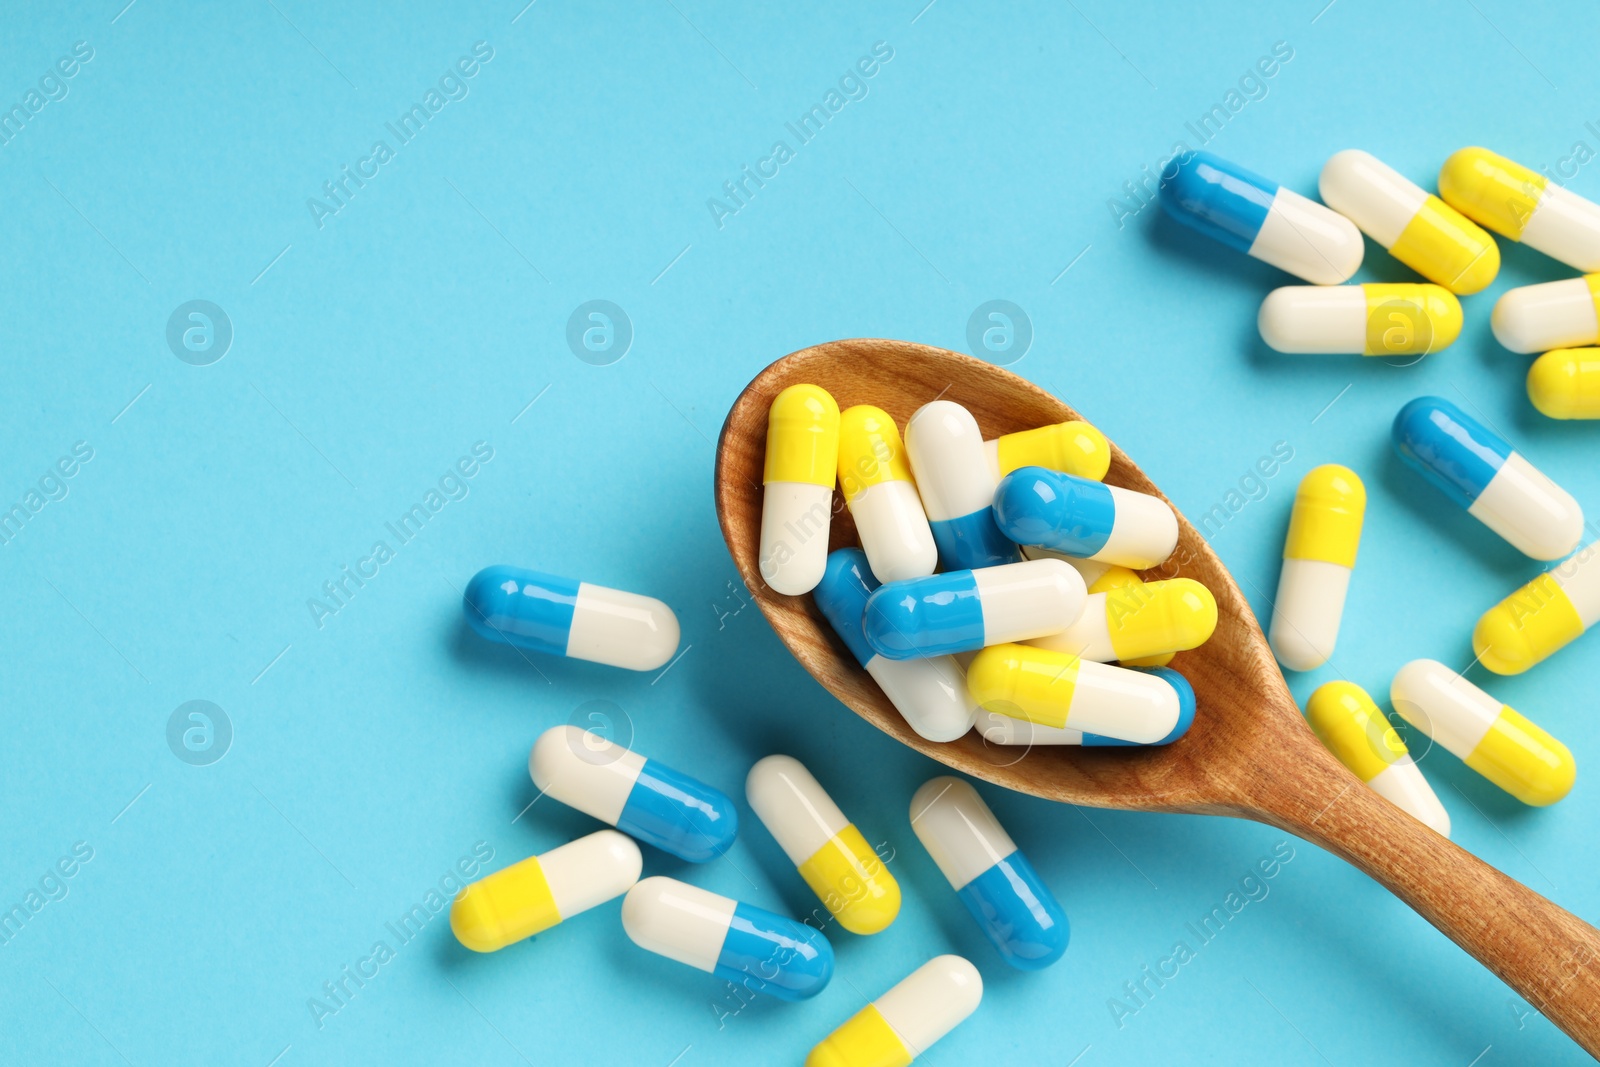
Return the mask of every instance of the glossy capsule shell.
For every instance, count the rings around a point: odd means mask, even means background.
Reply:
[[[1549,180],[1542,175],[1484,148],[1469,146],[1448,157],[1439,174],[1440,197],[1470,220],[1511,240],[1518,241],[1582,272],[1600,271],[1600,206]]]
[[[1335,154],[1322,169],[1319,182],[1322,199],[1407,266],[1459,296],[1476,293],[1492,283],[1500,267],[1499,249],[1490,235],[1439,198],[1428,193],[1365,151],[1350,149]]]
[[[1145,584],[1137,572],[1125,567],[1094,560],[1080,559],[1037,546],[1021,546],[1024,557],[1030,559],[1054,558],[1067,562],[1075,568],[1085,580],[1088,594],[1109,593],[1129,587],[1136,588]],[[1165,666],[1175,657],[1173,652],[1121,661],[1123,666]],[[1085,614],[1090,610],[1086,602]],[[1049,641],[1048,637],[1035,640]],[[1129,596],[1137,595],[1130,591]],[[1080,614],[1080,623],[1084,620]]]
[[[988,646],[973,659],[967,674],[969,692],[982,711],[996,712],[1050,727],[1068,727],[1136,744],[1156,744],[1169,735],[1181,718],[1181,697],[1174,687],[1156,674],[1079,659],[1073,655],[1017,643]]]
[[[1316,689],[1306,705],[1306,716],[1311,729],[1334,756],[1372,790],[1445,837],[1450,837],[1450,818],[1410,755],[1406,745],[1364,689],[1347,681],[1331,681]]]
[[[1058,560],[1033,560],[970,571],[959,571],[882,586],[869,597],[864,619],[865,637],[875,653],[890,660],[902,660],[978,650],[986,645],[1030,639],[1065,630],[1082,613],[1087,596],[1082,578],[1074,568]]]
[[[1164,580],[1090,586],[1084,609],[1076,622],[1060,633],[1033,639],[1026,643],[1098,662],[1120,661],[1124,663],[1196,648],[1211,637],[1217,622],[1217,605],[1210,591],[1194,579],[1180,578]]]
[[[1303,478],[1297,490],[1285,544],[1279,584],[1269,629],[1269,644],[1280,663],[1287,669],[1307,672],[1326,663],[1335,647],[1364,520],[1366,493],[1360,478],[1349,468],[1330,463],[1313,469]]]
[[[1429,354],[1450,346],[1460,334],[1463,318],[1459,300],[1445,288],[1430,284],[1368,284],[1361,285],[1280,287],[1267,295],[1258,312],[1258,330],[1265,344],[1277,351],[1290,354],[1357,354],[1367,356],[1404,356]]]
[[[1004,435],[984,443],[996,481],[1020,467],[1039,466],[1095,481],[1103,480],[1110,465],[1110,445],[1105,436],[1088,422],[1068,421]]]
[[[1038,970],[1050,965],[1065,953],[1070,935],[1068,920],[1060,904],[972,786],[962,779],[943,775],[926,782],[913,796],[909,813],[914,832],[967,909],[1008,964],[1023,970]]]
[[[637,882],[643,865],[639,847],[628,837],[614,830],[601,830],[508,866],[465,887],[454,899],[450,914],[450,926],[460,944],[476,952],[492,952],[542,932],[575,915],[622,895]]]
[[[1484,777],[1525,804],[1541,807],[1558,801],[1570,791],[1575,779],[1576,765],[1568,748],[1530,721],[1436,660],[1418,659],[1403,666],[1390,685],[1391,705],[1405,720]]]
[[[769,411],[763,482],[763,503],[759,556],[762,579],[779,594],[796,595],[811,591],[821,578],[826,560],[833,491],[838,471],[840,412],[832,396],[816,385],[804,384],[786,387],[773,401]]]
[[[1147,746],[1138,743],[1091,733],[1068,727],[1052,727],[993,711],[984,711],[979,714],[976,725],[985,742],[992,745],[1015,746],[1151,747],[1170,744],[1186,733],[1194,721],[1195,699],[1192,687],[1181,674],[1168,668],[1136,668],[1139,672],[1159,678],[1175,690],[1179,703],[1179,719],[1167,735]]]
[[[1532,405],[1547,417],[1559,419],[1600,419],[1600,348],[1556,349],[1545,353],[1530,366],[1526,381],[1527,392]]]
[[[542,793],[610,825],[635,838],[689,862],[707,862],[729,849],[737,833],[737,809],[723,792],[573,724],[548,728],[536,741],[529,755],[530,777]]]
[[[1177,161],[1176,174],[1161,185],[1160,198],[1163,209],[1174,219],[1228,246],[1319,286],[1346,282],[1360,266],[1365,248],[1360,234],[1351,221],[1317,203],[1233,163],[1206,152],[1190,152]]]
[[[679,644],[680,628],[673,611],[660,600],[535,571],[501,565],[484,568],[471,579],[463,595],[463,614],[469,626],[483,638],[526,650],[641,671],[657,670],[671,660]]]
[[[938,549],[940,566],[949,571],[1002,565],[1021,559],[1016,546],[1001,534],[994,521],[992,506],[996,481],[980,429],[970,412],[954,402],[935,400],[914,412],[906,427],[905,442],[919,493]]]
[[[856,934],[875,934],[889,927],[900,910],[901,893],[897,882],[862,834],[845,816],[809,770],[793,757],[773,754],[757,762],[747,776],[746,793],[750,806],[794,864],[804,880],[844,929]]]
[[[956,955],[942,955],[928,961],[856,1014],[810,1051],[804,1067],[905,1067],[972,1014],[981,1002],[983,985],[979,971],[968,961]]]
[[[839,484],[874,575],[882,583],[933,574],[938,561],[938,551],[914,481],[901,437],[891,417],[879,408],[858,404],[841,413],[839,455]]]
[[[657,876],[644,879],[628,891],[621,908],[624,931],[639,947],[752,990],[787,1001],[805,1000],[824,990],[832,976],[835,961],[832,948],[822,933],[802,923],[670,878]]]
[[[1401,409],[1392,426],[1392,437],[1400,458],[1456,503],[1523,553],[1536,560],[1557,560],[1576,548],[1583,531],[1583,514],[1578,502],[1512,448],[1507,441],[1449,401],[1439,397],[1419,397]]]
[[[968,694],[963,670],[950,655],[896,661],[879,655],[867,641],[864,628],[865,609],[872,592],[879,587],[860,548],[844,548],[830,554],[825,576],[812,595],[819,609],[853,655],[917,734],[933,742],[951,742],[971,730],[977,708]]]
[[[1171,507],[1160,498],[1038,467],[1026,467],[1007,475],[999,484],[994,497],[994,514],[1003,534],[1020,544],[1040,546],[1070,555],[1144,570],[1160,565],[1172,554],[1178,539],[1178,521]]]
[[[1504,675],[1517,675],[1548,658],[1583,634],[1600,619],[1600,543],[1592,543],[1531,581],[1482,614],[1471,635],[1477,660],[1493,672]]]
[[[1526,354],[1547,352],[1558,349],[1600,345],[1600,273],[1509,289],[1497,300],[1491,318],[1491,328],[1498,342],[1511,351]]]

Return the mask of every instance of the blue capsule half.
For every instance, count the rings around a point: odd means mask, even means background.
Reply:
[[[1058,960],[1067,949],[1070,938],[1070,926],[1064,910],[1024,855],[1018,850],[1001,859],[958,891],[957,895],[1005,960],[1013,967],[1026,970],[1043,969]]]
[[[713,973],[721,978],[786,1001],[805,1000],[819,993],[830,981],[834,968],[834,954],[827,939],[817,929],[740,901],[734,911]]]
[[[996,521],[1003,533],[1018,543],[1048,548],[1074,557],[1090,558],[1107,546],[1116,524],[1116,507],[1111,488],[1102,483],[1039,467],[1024,467],[1008,475],[998,484],[994,505]]]
[[[544,654],[568,657],[641,671],[659,669],[674,657],[680,637],[679,623],[669,606],[656,599],[531,570],[500,565],[486,568],[472,577],[463,595],[463,614],[468,625],[485,639]]]
[[[1022,558],[1016,544],[1006,538],[997,526],[992,508],[985,507],[970,514],[953,519],[929,522],[938,552],[940,563],[946,570],[969,569],[997,566],[1018,561]]]
[[[818,608],[861,666],[865,667],[877,654],[868,641],[864,629],[864,616],[870,596],[880,585],[872,573],[864,551],[858,548],[841,548],[829,554],[823,578],[813,592],[813,598]]]
[[[1249,253],[1270,211],[1279,188],[1279,184],[1208,152],[1193,152],[1175,161],[1176,173],[1169,179],[1164,177],[1160,192],[1161,206],[1172,218],[1238,251]]]
[[[891,660],[901,660],[981,649],[986,643],[984,613],[978,583],[973,571],[965,570],[896,582],[881,587],[870,595],[864,613],[864,635],[870,650]]]
[[[615,825],[618,830],[689,862],[707,862],[725,853],[735,840],[738,828],[737,810],[730,798],[720,791],[657,761],[646,759]]]
[[[1470,508],[1513,453],[1514,449],[1504,439],[1445,398],[1424,395],[1407,403],[1396,416],[1392,428],[1393,441],[1400,458],[1463,508]]]

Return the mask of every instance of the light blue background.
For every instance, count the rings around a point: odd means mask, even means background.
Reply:
[[[1254,335],[1256,305],[1283,276],[1141,210],[1119,228],[1108,205],[1281,40],[1294,54],[1210,147],[1307,194],[1332,151],[1363,146],[1428,187],[1449,151],[1481,142],[1537,168],[1600,144],[1599,16],[1585,6],[1356,0],[1151,7],[1113,3],[831,2],[782,10],[700,1],[465,3],[446,16],[410,5],[107,3],[11,7],[0,31],[0,103],[16,103],[80,39],[95,56],[0,152],[5,277],[0,293],[4,436],[0,499],[9,508],[79,440],[95,455],[1,552],[5,763],[0,778],[0,905],[16,903],[79,841],[94,855],[0,952],[0,1044],[9,1063],[605,1062],[706,1064],[790,1061],[927,956],[953,950],[976,960],[988,986],[983,1006],[927,1062],[1414,1064],[1579,1063],[1575,1045],[1364,875],[1300,842],[1269,888],[1120,1028],[1108,1005],[1286,837],[1245,822],[1084,811],[982,789],[1064,903],[1075,928],[1069,955],[1042,975],[1010,972],[983,941],[908,830],[907,798],[939,766],[888,741],[831,700],[785,653],[753,606],[741,611],[711,502],[712,441],[741,386],[771,359],[824,339],[881,335],[964,349],[968,314],[997,297],[1025,308],[1036,336],[1016,370],[1059,393],[1123,445],[1191,516],[1221,501],[1279,441],[1295,456],[1213,539],[1260,613],[1268,609],[1294,485],[1317,462],[1351,464],[1370,488],[1366,535],[1336,659],[1292,688],[1345,676],[1382,695],[1395,668],[1418,655],[1467,664],[1472,620],[1537,569],[1399,466],[1388,448],[1388,420],[1409,397],[1437,392],[1479,413],[1581,500],[1600,507],[1593,426],[1545,421],[1525,401],[1526,360],[1498,349],[1486,327],[1498,291],[1571,273],[1514,246],[1493,289],[1467,300],[1464,339],[1416,366],[1273,355]],[[535,794],[524,767],[532,738],[591,700],[612,701],[639,749],[740,795],[747,766],[776,750],[810,763],[872,842],[888,841],[907,903],[887,934],[837,937],[838,979],[814,1002],[733,1007],[720,983],[635,949],[612,904],[491,958],[460,950],[439,915],[319,1028],[306,1002],[357,961],[479,841],[498,867],[595,827]],[[1600,916],[1591,851],[1600,800],[1587,769],[1600,754],[1591,696],[1600,643],[1584,642],[1521,679],[1471,676],[1563,737],[1587,771],[1554,810],[1525,810],[1440,752],[1423,760],[1465,847],[1583,916]],[[456,592],[474,571],[515,562],[663,597],[680,613],[685,654],[663,677],[520,656],[465,631]],[[305,202],[350,164],[478,40],[494,58],[320,230]],[[693,868],[650,853],[645,867],[797,915],[815,903],[747,808],[746,829],[728,860]],[[165,345],[168,314],[194,297],[225,308],[236,336],[220,363],[191,367]],[[620,363],[593,367],[567,348],[567,316],[591,298],[623,306],[636,336]],[[217,702],[236,731],[225,759],[194,768],[168,750],[167,718],[191,698]],[[894,55],[809,145],[784,130],[880,40]],[[480,440],[495,454],[409,545],[385,532]],[[781,138],[796,155],[720,229],[705,202]],[[396,556],[319,628],[306,602],[382,538]],[[1362,280],[1408,274],[1371,244]],[[1600,196],[1600,166],[1589,165],[1570,187]]]

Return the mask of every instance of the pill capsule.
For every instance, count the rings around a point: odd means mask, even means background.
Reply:
[[[1071,654],[1019,644],[1001,644],[984,648],[969,665],[967,677],[969,692],[981,711],[997,712],[1050,727],[1067,727],[1137,744],[1155,744],[1170,734],[1181,718],[1181,700],[1176,688],[1155,674],[1081,659]]]
[[[905,441],[917,487],[938,548],[940,565],[946,570],[959,570],[1013,563],[1021,557],[1016,548],[995,526],[992,509],[996,480],[976,420],[964,407],[949,401],[934,401],[921,407],[907,423]]]
[[[899,885],[858,829],[847,819],[808,769],[792,757],[774,754],[755,763],[746,780],[746,794],[751,807],[798,869],[803,879],[845,930],[858,934],[875,934],[890,926],[902,904]]]
[[[1077,621],[1063,632],[1030,640],[1028,644],[1099,662],[1129,661],[1196,648],[1210,638],[1217,622],[1217,607],[1211,592],[1194,579],[1181,578],[1090,589],[1085,606]]]
[[[776,592],[792,596],[811,591],[820,580],[825,567],[834,483],[837,477],[840,413],[832,396],[818,386],[805,384],[788,387],[778,394],[770,407],[765,457],[763,501],[759,563],[764,581]]]
[[[1575,761],[1566,746],[1529,720],[1437,661],[1421,658],[1403,666],[1391,683],[1390,698],[1394,708],[1405,720],[1484,777],[1524,803],[1535,806],[1549,805],[1566,796],[1575,781]]]
[[[1146,584],[1138,574],[1129,568],[1094,560],[1080,559],[1037,546],[1020,546],[1024,557],[1030,559],[1053,558],[1063,560],[1074,567],[1084,579],[1089,593],[1107,593],[1127,587],[1138,587]],[[1165,666],[1175,657],[1173,652],[1121,661],[1123,666]]]
[[[871,593],[879,587],[861,549],[847,548],[831,552],[825,577],[813,593],[816,605],[858,661],[918,735],[935,742],[950,742],[969,732],[977,710],[966,690],[964,672],[952,657],[944,656],[893,661],[877,654],[865,637],[864,614]]]
[[[1081,615],[1087,596],[1083,580],[1076,570],[1060,560],[1033,560],[970,571],[950,572],[883,586],[871,594],[865,611],[864,628],[868,644],[880,657],[901,660],[975,650],[988,645],[1034,638],[1066,629]]]
[[[918,789],[911,800],[910,815],[914,832],[963,903],[1008,964],[1023,970],[1039,970],[1058,960],[1067,948],[1070,934],[1068,920],[1060,904],[972,786],[962,779],[945,776],[933,778]]]
[[[1581,277],[1509,289],[1497,300],[1491,318],[1491,327],[1498,342],[1511,351],[1525,354],[1600,344],[1600,273]]]
[[[1275,289],[1263,300],[1258,316],[1258,330],[1265,344],[1280,352],[1292,354],[1358,354],[1368,356],[1424,355],[1444,349],[1458,338],[1463,320],[1459,300],[1444,287],[1428,284],[1368,284],[1356,286],[1294,286]]]
[[[705,862],[727,851],[737,834],[737,814],[734,804],[723,792],[573,724],[549,728],[536,740],[529,757],[530,776],[540,792],[612,826],[637,839],[690,862]]]
[[[639,947],[784,1001],[802,1001],[818,994],[828,983],[834,970],[834,953],[821,931],[754,906],[666,877],[657,876],[644,879],[628,891],[621,908],[624,931]]]
[[[1082,731],[1071,727],[1052,727],[997,712],[981,711],[975,725],[988,744],[1011,746],[1057,745],[1095,747],[1146,747],[1133,742]],[[1179,718],[1167,735],[1150,744],[1155,747],[1169,744],[1185,734],[1193,723],[1195,704],[1193,689],[1182,675],[1170,668],[1139,668],[1142,672],[1157,677],[1173,687],[1179,699]]]
[[[994,496],[994,514],[1002,532],[1018,544],[1043,546],[1073,556],[1122,565],[1139,571],[1160,565],[1172,554],[1178,539],[1178,522],[1172,508],[1160,498],[1037,467],[1025,467],[1004,477]]]
[[[1539,561],[1559,559],[1575,549],[1583,531],[1583,513],[1577,502],[1495,433],[1442,397],[1420,397],[1408,403],[1396,416],[1391,432],[1399,457],[1450,498],[1523,553]]]
[[[1110,465],[1110,446],[1103,434],[1086,421],[1069,421],[1005,435],[984,443],[996,481],[1015,470],[1027,466],[1038,466],[1097,481],[1103,480]]]
[[[643,861],[637,844],[616,830],[602,830],[511,865],[463,888],[455,899],[450,912],[450,927],[461,944],[475,952],[491,952],[537,934],[573,916],[623,894],[638,881]]]
[[[1472,634],[1476,658],[1488,669],[1504,676],[1522,673],[1572,642],[1600,619],[1600,543],[1593,543],[1517,590],[1481,616]]]
[[[681,631],[672,609],[659,600],[525,569],[493,565],[475,574],[463,594],[463,612],[468,625],[485,639],[527,650],[641,671],[655,670],[670,661],[677,648]]]
[[[1409,754],[1407,747],[1365,690],[1347,681],[1331,681],[1316,689],[1306,705],[1306,716],[1313,731],[1336,758],[1371,789],[1419,821],[1446,837],[1450,834],[1450,818]]]
[[[1480,225],[1514,241],[1518,241],[1576,269],[1587,272],[1600,270],[1600,206],[1578,195],[1519,164],[1480,147],[1468,147],[1451,154],[1439,173],[1440,196],[1451,206]]]
[[[1336,153],[1323,168],[1319,183],[1322,199],[1407,266],[1459,296],[1475,293],[1490,285],[1498,272],[1501,257],[1492,237],[1438,197],[1431,195],[1367,152],[1352,149]]]
[[[1306,671],[1322,666],[1334,651],[1363,524],[1366,495],[1363,483],[1351,469],[1330,463],[1310,470],[1297,489],[1284,550],[1280,581],[1269,629],[1269,643],[1281,665],[1291,670]]]
[[[1177,161],[1176,174],[1161,186],[1160,204],[1171,217],[1228,246],[1319,286],[1337,284],[1348,280],[1360,266],[1365,248],[1360,234],[1351,221],[1317,203],[1233,163],[1206,152],[1190,152]]]
[[[912,475],[899,432],[890,416],[879,408],[859,404],[845,410],[840,417],[839,483],[873,572],[880,582],[895,581],[932,574],[938,562],[938,551]]]
[[[941,955],[930,960],[858,1012],[810,1051],[804,1067],[905,1067],[972,1014],[982,1000],[982,977],[969,961],[956,955]]]
[[[1547,417],[1561,419],[1600,419],[1600,348],[1580,348],[1576,349],[1557,349],[1545,353],[1531,365],[1526,381],[1527,392],[1532,405]]]

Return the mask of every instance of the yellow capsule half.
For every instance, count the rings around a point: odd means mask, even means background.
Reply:
[[[1526,383],[1528,396],[1535,408],[1548,417],[1559,419],[1600,419],[1600,348],[1553,349],[1535,360],[1528,373]]]
[[[1137,573],[1128,568],[1117,565],[1107,565],[1105,571],[1086,588],[1090,595],[1101,592],[1108,592],[1107,601],[1111,601],[1113,592],[1117,590],[1140,587],[1146,584]],[[1124,665],[1133,667],[1166,666],[1175,656],[1175,651],[1162,654],[1120,660]],[[1212,627],[1214,631],[1215,621],[1213,617]],[[1209,638],[1209,634],[1202,641]]]
[[[633,840],[619,831],[602,830],[514,864],[465,887],[454,900],[450,915],[450,927],[461,944],[476,952],[491,952],[539,933],[598,904],[622,895],[637,882],[642,869],[642,855]]]
[[[1217,622],[1217,607],[1214,597],[1206,587],[1194,579],[1178,578],[1122,587],[1107,594],[1105,605],[1106,625],[1116,660],[1133,665],[1144,657],[1196,648],[1211,637]]]
[[[840,412],[832,396],[817,385],[803,384],[786,388],[774,399],[769,412],[763,483],[801,483],[833,488],[837,474],[840,424]]]
[[[1506,237],[1523,243],[1585,273],[1600,269],[1600,206],[1518,163],[1480,147],[1468,147],[1453,154],[1439,172],[1440,196],[1464,215]]]
[[[933,958],[853,1016],[809,1052],[804,1067],[905,1067],[973,1013],[982,999],[982,980],[976,968],[962,957],[947,955]]]
[[[1283,558],[1325,561],[1351,569],[1355,564],[1364,518],[1366,494],[1363,482],[1351,469],[1338,464],[1326,464],[1313,469],[1302,480],[1296,492]]]
[[[1463,315],[1459,299],[1442,286],[1426,284],[1373,284],[1362,285],[1366,314],[1366,335],[1363,356],[1393,356],[1429,354],[1446,348],[1458,338],[1463,324]]]
[[[847,502],[853,501],[869,487],[889,482],[912,482],[913,478],[900,433],[893,419],[881,409],[870,405],[856,405],[844,410],[840,416],[838,446],[838,468],[839,486]]]
[[[1524,672],[1582,635],[1600,616],[1600,548],[1591,544],[1505,598],[1481,616],[1473,631],[1473,646],[1480,663],[1498,674],[1511,675]]]
[[[1081,421],[1069,421],[1005,435],[985,443],[998,479],[1022,467],[1038,466],[1097,481],[1103,480],[1110,465],[1110,446],[1104,435],[1089,423]]]

